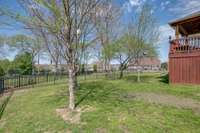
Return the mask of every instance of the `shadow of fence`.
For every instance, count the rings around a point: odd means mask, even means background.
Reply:
[[[0,121],[2,117],[5,109],[8,103],[12,96],[14,92],[13,90],[12,93],[11,91],[8,95],[7,93],[8,96],[5,98],[0,106]]]

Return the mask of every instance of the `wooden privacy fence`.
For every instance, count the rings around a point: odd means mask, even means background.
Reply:
[[[193,37],[195,38],[189,37],[191,38],[186,38],[178,39],[171,41],[169,57],[169,79],[170,83],[174,83],[193,84],[200,84],[200,37]]]

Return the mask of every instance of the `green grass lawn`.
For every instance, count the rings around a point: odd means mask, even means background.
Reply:
[[[184,85],[168,85],[163,78],[160,78],[160,74],[142,74],[142,82],[137,84],[135,75],[129,75],[120,80],[106,80],[108,79],[97,80],[93,77],[87,77],[88,81],[81,80],[85,77],[80,77],[80,88],[76,92],[76,106],[81,107],[88,106],[93,108],[88,112],[83,112],[81,115],[81,120],[79,124],[71,124],[65,121],[56,114],[56,109],[67,107],[68,102],[67,93],[67,86],[66,82],[57,82],[55,85],[53,84],[37,87],[25,90],[16,91],[10,100],[0,121],[0,132],[5,133],[64,133],[69,132],[80,133],[113,133],[130,133],[135,132],[144,133],[148,132],[153,133],[167,132],[196,133],[200,133],[200,112],[195,112],[191,109],[181,108],[159,104],[150,103],[144,100],[140,100],[130,97],[126,97],[130,94],[139,93],[153,93],[166,95],[170,95],[182,98],[188,98],[200,103],[200,86]]]

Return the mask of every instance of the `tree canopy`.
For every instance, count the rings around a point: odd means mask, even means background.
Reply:
[[[16,56],[13,62],[14,67],[13,69],[19,73],[17,74],[21,74],[26,75],[31,74],[32,70],[32,55],[30,53],[26,52],[25,53],[19,54]]]

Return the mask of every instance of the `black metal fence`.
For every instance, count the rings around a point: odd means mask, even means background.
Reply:
[[[5,77],[0,77],[0,94],[3,94],[1,93],[6,92],[12,89],[17,89],[19,88],[42,83],[54,82],[54,84],[57,80],[66,79],[67,79],[68,75],[67,73],[46,73],[48,74],[32,75],[21,75]],[[104,72],[98,73],[87,72],[83,73],[78,73],[78,80],[101,79],[106,77],[107,78],[112,78],[117,77],[117,76],[116,72],[110,72],[106,73]]]
[[[1,94],[10,90],[28,86],[43,83],[53,82],[54,83],[58,80],[67,79],[68,75],[67,73],[46,73],[48,74],[32,75],[22,75],[7,77],[0,77],[0,94]],[[113,79],[111,80],[119,79],[120,75],[120,72],[118,71],[108,71],[110,72],[92,73],[87,73],[89,72],[82,73],[78,73],[78,80],[81,81],[89,80],[104,79]],[[136,74],[137,76],[137,73],[133,71],[124,71],[124,76],[130,76],[128,75]]]
[[[4,92],[10,90],[8,89],[18,88],[26,86],[33,85],[41,83],[50,82],[56,82],[56,80],[58,80],[63,79],[67,77],[67,74],[62,74],[58,73],[60,74],[51,74],[35,75],[22,75],[7,77],[1,77],[0,80],[0,94]]]

